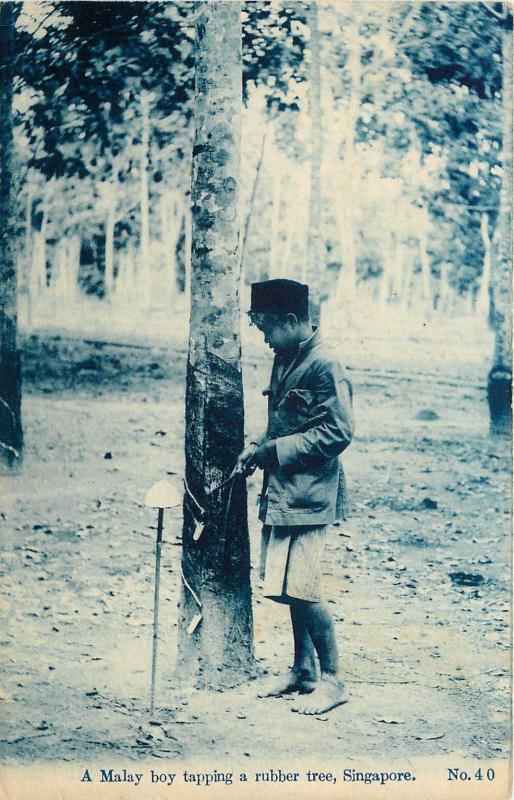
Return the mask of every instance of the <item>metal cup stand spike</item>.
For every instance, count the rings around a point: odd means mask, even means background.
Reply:
[[[160,574],[164,509],[179,506],[182,502],[182,496],[171,482],[164,480],[160,480],[149,489],[144,502],[145,506],[158,509],[155,574],[152,656],[150,707],[150,713],[153,713],[155,705],[155,694],[157,670]],[[195,518],[195,528],[192,541],[198,541],[206,527],[205,516],[205,511],[196,500],[190,491],[186,480],[183,481],[188,495],[193,501],[197,508]],[[184,584],[193,597],[198,607],[198,612],[192,619],[187,630],[189,636],[195,631],[202,619],[202,602],[188,582],[181,569],[181,576]],[[227,514],[232,494],[232,483],[237,475],[246,471],[237,464],[228,477],[219,484],[210,488],[207,494],[212,494],[227,485],[231,485],[227,508]]]
[[[164,509],[181,505],[182,497],[174,485],[168,481],[162,480],[154,484],[147,493],[144,502],[145,506],[158,509],[155,574],[152,654],[151,686],[150,703],[150,713],[154,712],[157,668],[158,642],[159,604],[160,580],[160,571]]]

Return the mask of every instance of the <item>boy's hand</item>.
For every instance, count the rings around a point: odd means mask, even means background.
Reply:
[[[273,469],[279,465],[275,440],[271,440],[266,442],[257,448],[253,455],[252,460],[260,469]]]
[[[258,449],[258,445],[252,441],[240,454],[238,457],[236,465],[237,472],[249,474],[252,469],[255,469],[256,464],[253,457]]]

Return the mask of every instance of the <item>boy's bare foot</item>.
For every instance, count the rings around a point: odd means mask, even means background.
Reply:
[[[350,696],[347,686],[335,676],[324,674],[321,678],[320,682],[314,692],[304,701],[296,703],[292,710],[298,713],[309,715],[316,715],[322,713],[326,713],[337,706],[347,702]]]
[[[286,674],[271,678],[263,684],[261,688],[256,695],[261,698],[266,697],[277,697],[295,692],[299,692],[303,694],[307,694],[315,691],[317,684],[316,680],[303,676],[299,676],[295,671],[290,671]]]

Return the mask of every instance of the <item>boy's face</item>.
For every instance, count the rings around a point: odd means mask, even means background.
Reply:
[[[293,314],[282,319],[270,314],[250,314],[251,323],[263,333],[265,343],[277,354],[282,353],[291,349],[297,344],[297,338],[294,331],[296,320]]]

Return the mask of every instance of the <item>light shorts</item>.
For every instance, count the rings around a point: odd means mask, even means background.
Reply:
[[[264,579],[263,595],[278,602],[288,603],[290,598],[299,599],[312,602],[319,602],[323,601],[322,590],[322,569],[326,538],[327,525],[307,526],[271,526],[265,525],[262,532],[261,547],[261,578]]]

